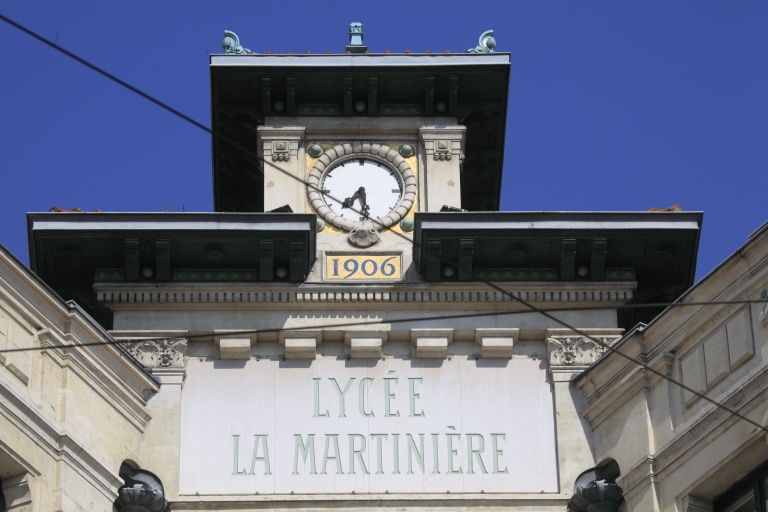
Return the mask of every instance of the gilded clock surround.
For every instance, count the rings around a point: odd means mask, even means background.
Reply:
[[[374,143],[353,142],[346,144],[340,144],[326,150],[314,163],[308,177],[307,195],[311,206],[315,212],[331,226],[347,231],[371,227],[377,230],[391,228],[397,225],[401,219],[405,218],[415,203],[417,190],[417,180],[414,172],[408,162],[393,148],[384,144]],[[397,205],[386,215],[377,220],[355,221],[343,218],[332,210],[326,203],[320,191],[323,175],[339,163],[357,157],[363,157],[378,161],[384,164],[389,168],[398,173],[403,185],[403,192],[400,200]]]

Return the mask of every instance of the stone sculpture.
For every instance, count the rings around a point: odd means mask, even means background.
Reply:
[[[252,54],[253,52],[246,48],[243,48],[240,44],[239,37],[232,31],[224,30],[225,36],[222,42],[222,46],[224,50],[225,54]]]
[[[468,49],[465,53],[493,53],[496,46],[496,42],[493,36],[493,30],[489,30],[482,33],[479,39],[479,44],[474,48]]]

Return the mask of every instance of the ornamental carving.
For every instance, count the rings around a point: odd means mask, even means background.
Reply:
[[[151,472],[140,469],[134,469],[124,462],[120,469],[119,475],[126,483],[118,489],[118,497],[114,503],[114,508],[119,512],[170,512],[170,506],[164,495],[164,488],[159,478]]]
[[[225,36],[222,42],[222,46],[226,54],[237,54],[235,55],[251,54],[252,52],[248,49],[241,46],[239,38],[233,31],[224,30]]]
[[[621,336],[604,336],[596,335],[591,337],[603,343],[598,343],[587,337],[578,335],[570,335],[568,336],[555,336],[547,338],[548,344],[549,362],[551,366],[588,366],[595,362],[601,355],[607,351],[606,345],[609,346],[616,342]]]
[[[475,47],[467,50],[466,53],[493,53],[496,46],[496,42],[493,36],[493,30],[489,30],[482,33],[479,39],[479,44]]]
[[[617,484],[608,482],[605,480],[591,481],[585,485],[577,485],[573,495],[569,501],[567,507],[567,512],[616,512],[623,499],[622,489]]]
[[[151,368],[180,368],[184,366],[184,357],[187,347],[187,341],[178,339],[164,339],[160,340],[144,340],[126,344],[127,349],[144,367]]]

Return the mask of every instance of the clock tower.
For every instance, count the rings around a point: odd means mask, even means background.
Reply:
[[[496,211],[499,203],[507,97],[510,72],[510,54],[493,52],[492,30],[483,34],[474,53],[397,53],[371,54],[362,44],[362,24],[351,24],[347,54],[231,55],[211,56],[214,130],[222,136],[214,142],[215,209],[226,212],[287,211],[317,214],[317,261],[309,281],[351,279],[368,281],[421,280],[413,268],[412,236],[417,212],[462,211]],[[251,150],[251,156],[223,139],[236,139],[240,146]]]
[[[594,455],[618,438],[601,431],[606,409],[628,396],[622,389],[593,409],[571,380],[603,356],[610,345],[641,347],[621,334],[660,312],[660,304],[676,300],[693,282],[702,215],[694,212],[503,212],[499,211],[511,54],[494,52],[496,43],[490,30],[466,53],[371,53],[363,43],[363,25],[355,22],[344,54],[254,54],[241,45],[236,34],[225,31],[224,54],[210,56],[215,212],[29,213],[30,264],[35,275],[69,303],[46,309],[62,317],[62,328],[40,329],[25,311],[17,328],[4,329],[0,300],[0,338],[10,331],[18,343],[39,344],[50,363],[35,362],[12,349],[3,363],[23,383],[55,382],[48,374],[66,368],[68,390],[11,394],[13,405],[34,396],[67,397],[67,419],[79,413],[91,423],[66,419],[63,432],[83,432],[83,442],[67,440],[95,476],[87,481],[103,494],[105,478],[122,465],[117,511],[140,510],[135,501],[152,498],[151,510],[164,509],[163,494],[176,510],[256,510],[322,512],[330,507],[375,512],[389,508],[410,512],[534,508],[540,512],[618,510],[624,482],[633,482],[640,466],[608,464]],[[707,343],[682,354],[681,368],[701,379]],[[739,362],[750,356],[743,314],[731,319],[739,336]],[[679,355],[664,352],[653,368],[673,368]],[[72,337],[88,340],[107,339],[89,345],[84,358]],[[641,382],[636,409],[647,404]],[[83,386],[79,378],[98,379],[99,386]],[[48,444],[57,447],[65,436],[56,434]],[[100,396],[118,408],[98,407]],[[584,393],[599,384],[583,380]],[[100,325],[82,322],[90,313]],[[90,437],[90,431],[115,435]]]

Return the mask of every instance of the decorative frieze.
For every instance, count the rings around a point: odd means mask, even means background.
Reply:
[[[622,329],[606,329],[599,333],[589,329],[582,330],[585,336],[569,329],[549,329],[547,333],[548,354],[550,367],[585,367],[592,364],[612,345],[621,338]]]
[[[507,293],[486,288],[481,291],[475,290],[438,290],[399,291],[375,289],[361,290],[318,289],[297,291],[279,290],[245,291],[220,288],[208,288],[204,290],[180,289],[163,290],[156,287],[143,289],[105,288],[97,290],[97,300],[104,304],[135,303],[294,303],[298,304],[325,303],[396,302],[423,302],[468,303],[515,302],[520,299],[530,302],[580,303],[585,302],[630,302],[633,297],[633,292],[630,288],[620,290],[568,289],[508,290]]]
[[[183,368],[184,364],[184,358],[187,348],[187,341],[184,339],[149,339],[126,343],[125,347],[145,368]]]

